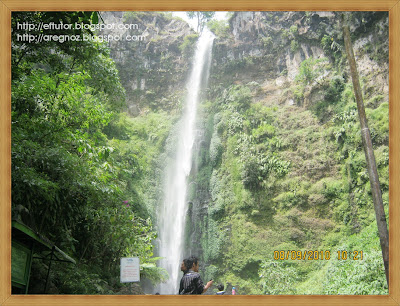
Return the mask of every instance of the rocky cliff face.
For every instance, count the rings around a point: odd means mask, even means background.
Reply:
[[[196,36],[186,22],[163,13],[155,12],[103,12],[102,16],[106,24],[124,25],[123,29],[116,28],[102,30],[101,35],[113,35],[122,37],[117,41],[110,41],[111,56],[117,64],[122,84],[126,90],[127,102],[127,107],[132,116],[148,109],[157,109],[172,110],[180,107],[180,101],[189,67],[190,48]]]
[[[341,14],[334,12],[236,12],[229,22],[231,33],[230,39],[216,40],[213,70],[215,78],[214,82],[220,83],[222,77],[227,83],[243,83],[254,81],[259,83],[264,94],[263,98],[269,103],[294,104],[296,100],[291,92],[284,91],[289,88],[299,73],[300,64],[308,58],[319,59],[324,58],[329,59],[331,65],[345,52],[342,40],[341,19]],[[388,100],[388,63],[384,59],[388,59],[388,22],[387,13],[381,12],[355,13],[350,23],[353,36],[353,43],[360,76],[367,78],[364,84],[366,99],[370,98],[367,93],[376,90],[382,92],[384,100]],[[309,105],[324,97],[321,91],[326,90],[326,86],[320,86],[321,90],[314,88],[309,88],[309,93],[299,102],[303,105]],[[320,77],[325,83],[333,77],[329,67],[325,67]],[[344,77],[348,77],[348,70],[344,62]],[[231,73],[232,67],[235,72]],[[319,79],[318,84],[322,85]]]
[[[191,177],[187,228],[187,255],[195,254],[201,257],[206,278],[216,277],[229,284],[243,283],[242,292],[259,294],[259,271],[261,264],[280,244],[284,249],[319,248],[327,236],[338,237],[360,232],[367,225],[370,215],[364,207],[369,195],[363,167],[363,151],[357,146],[356,123],[351,82],[340,25],[341,14],[334,12],[235,12],[230,19],[227,34],[215,39],[207,95],[208,101],[200,107],[199,132]],[[106,13],[106,23],[138,24],[134,34],[143,36],[143,40],[111,42],[112,56],[117,63],[122,82],[127,92],[127,104],[132,115],[159,109],[170,111],[180,110],[193,47],[196,37],[185,22],[157,13],[118,13]],[[353,44],[366,107],[381,123],[375,124],[374,141],[378,148],[380,171],[386,181],[388,140],[386,123],[384,119],[388,98],[388,14],[384,12],[357,12],[352,15],[350,22]],[[338,114],[345,114],[346,126],[334,121]],[[307,293],[324,294],[324,289],[320,289]],[[388,194],[386,182],[383,196]],[[309,273],[312,268],[302,267]]]
[[[336,132],[325,132],[336,128],[333,119],[339,114],[347,113],[354,103],[350,75],[343,42],[340,13],[332,12],[235,12],[230,20],[228,34],[215,39],[208,97],[212,105],[202,121],[206,131],[199,141],[205,147],[197,153],[197,178],[191,201],[188,249],[202,256],[207,278],[217,276],[226,281],[247,284],[246,292],[250,293],[257,284],[249,285],[248,279],[258,280],[259,263],[269,257],[279,244],[297,248],[318,247],[330,232],[340,232],[343,222],[349,226],[351,233],[358,233],[367,223],[356,203],[357,190],[367,190],[367,182],[351,182],[351,165],[356,162],[346,153],[340,156],[341,144]],[[383,12],[352,13],[350,24],[354,51],[363,90],[364,102],[370,112],[383,113],[388,101],[388,14]],[[338,186],[348,181],[348,193],[341,199],[328,199],[324,190],[330,184]],[[275,168],[283,172],[287,161],[291,167],[284,179],[270,172],[263,178],[262,169]],[[387,152],[387,136],[376,142],[379,152]],[[362,147],[354,147],[352,155],[363,160]],[[345,210],[350,211],[344,220],[337,217]],[[348,178],[342,178],[340,171],[348,172]],[[260,185],[245,185],[249,181]],[[387,174],[382,166],[383,178]],[[355,118],[351,126],[357,125]]]
[[[326,90],[326,84],[333,76],[329,67],[320,67],[324,71],[315,86],[311,86],[300,100],[296,98],[293,90],[289,90],[299,72],[300,64],[307,59],[328,59],[330,64],[334,64],[344,51],[340,22],[342,14],[334,12],[235,12],[229,21],[230,38],[216,38],[210,84],[213,89],[218,91],[219,85],[256,82],[260,85],[256,99],[265,99],[265,103],[311,105],[323,97],[322,91]],[[189,68],[191,50],[196,39],[196,35],[185,22],[162,13],[148,12],[103,12],[102,16],[106,24],[134,24],[137,28],[104,30],[102,34],[121,35],[122,39],[110,42],[112,58],[116,61],[122,82],[127,92],[127,105],[131,114],[138,114],[142,108],[161,108],[170,109],[179,108],[180,100]],[[353,43],[360,76],[365,76],[363,86],[368,100],[368,93],[376,89],[382,92],[383,100],[388,100],[388,64],[385,60],[388,55],[388,18],[385,12],[360,13],[353,14],[351,22],[351,31],[353,35]],[[343,77],[348,78],[347,63],[343,63]],[[135,37],[129,41],[125,38],[127,34]]]

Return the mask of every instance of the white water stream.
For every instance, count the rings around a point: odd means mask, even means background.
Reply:
[[[164,198],[161,213],[159,217],[159,256],[165,258],[160,261],[160,266],[164,268],[168,271],[170,277],[166,283],[162,283],[158,288],[159,294],[178,294],[179,286],[179,281],[182,274],[180,270],[180,264],[183,258],[184,233],[187,209],[187,178],[191,171],[192,159],[192,150],[195,138],[195,123],[199,96],[203,80],[207,78],[209,73],[209,65],[206,64],[211,62],[211,53],[214,36],[209,30],[205,29],[197,42],[196,49],[193,60],[192,69],[187,85],[188,92],[180,130],[176,150],[176,158],[173,164],[167,172],[164,187]]]

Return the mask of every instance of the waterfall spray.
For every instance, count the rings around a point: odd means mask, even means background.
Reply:
[[[164,187],[164,198],[161,213],[159,217],[159,256],[163,258],[160,262],[161,267],[165,268],[168,272],[170,276],[168,282],[160,284],[159,291],[162,294],[178,294],[180,272],[180,262],[182,261],[184,240],[184,232],[187,209],[188,207],[186,198],[187,194],[187,178],[191,171],[192,159],[192,150],[195,138],[195,124],[197,108],[202,81],[204,75],[208,78],[208,72],[212,46],[214,36],[209,30],[205,29],[196,44],[196,50],[194,55],[192,69],[187,85],[188,92],[179,135],[175,159],[171,168],[167,171]]]

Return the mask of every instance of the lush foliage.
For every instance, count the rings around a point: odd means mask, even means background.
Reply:
[[[262,293],[271,295],[292,294],[296,294],[296,290],[294,287],[297,275],[297,270],[289,266],[285,266],[285,264],[278,261],[269,260],[271,261],[264,261],[260,266],[260,282],[262,286]]]
[[[229,25],[228,25],[226,20],[221,20],[211,19],[211,20],[207,22],[207,26],[216,36],[221,38],[225,38],[229,37]]]
[[[196,19],[197,21],[197,32],[199,32],[201,33],[204,27],[207,23],[215,14],[215,12],[211,11],[189,11],[188,13],[187,11],[187,16],[192,19]]]
[[[339,30],[333,29],[330,35],[318,33],[310,45],[326,53],[318,59],[304,53],[308,38],[302,35],[305,25],[313,20],[312,13],[304,13],[297,25],[283,22],[277,13],[265,13],[270,22],[281,22],[274,35],[266,35],[267,25],[261,25],[252,38],[259,43],[257,52],[271,52],[260,56],[249,55],[248,50],[239,40],[233,45],[232,25],[210,19],[213,12],[199,12],[190,16],[200,18],[217,35],[222,46],[232,48],[232,59],[225,49],[213,55],[217,64],[212,63],[208,99],[200,106],[198,123],[199,135],[190,178],[188,221],[186,227],[186,248],[201,258],[203,276],[237,289],[240,294],[386,294],[387,290],[357,112],[352,86],[347,71]],[[162,199],[162,171],[174,154],[182,94],[176,66],[190,58],[198,34],[191,34],[168,45],[161,24],[173,23],[170,16],[140,12],[124,14],[125,22],[145,24],[156,33],[147,44],[132,50],[131,62],[125,66],[112,62],[108,46],[97,42],[28,44],[13,42],[12,65],[12,214],[46,236],[78,261],[77,265],[58,263],[51,274],[51,291],[55,293],[112,294],[121,292],[118,265],[121,256],[139,256],[142,268],[141,275],[155,284],[169,276],[157,266],[152,242],[157,236],[154,225],[158,206]],[[371,73],[361,78],[368,121],[375,152],[384,203],[387,212],[389,197],[389,106],[384,94],[374,87],[375,75]],[[79,22],[96,23],[96,13],[13,13],[13,25],[22,20],[34,23],[61,20],[65,23]],[[274,251],[328,250],[332,254],[330,260],[274,260]],[[32,292],[41,293],[47,270],[46,263],[36,263],[33,268]],[[275,64],[281,50],[287,50],[291,58],[301,58],[296,76],[283,63]],[[124,75],[126,93],[139,109],[133,118],[124,112],[126,103],[119,76]],[[363,261],[337,260],[336,255],[339,250],[363,251]],[[366,44],[365,54],[376,57],[378,52]],[[152,70],[143,64],[144,56],[157,67]],[[132,82],[131,71],[136,73]],[[84,31],[76,34],[92,34]]]
[[[315,58],[309,57],[302,61],[293,82],[273,101],[265,84],[265,89],[255,82],[247,82],[253,76],[263,78],[262,70],[254,65],[257,59],[243,55],[243,59],[233,59],[216,75],[211,100],[206,102],[202,113],[209,153],[199,166],[197,173],[201,174],[201,180],[196,180],[198,189],[209,189],[208,209],[202,220],[201,240],[207,275],[228,286],[235,286],[241,294],[387,294],[387,289],[370,188],[353,90],[349,76],[343,72],[346,68],[341,43],[335,36],[323,36],[322,45],[326,57]],[[361,80],[366,92],[366,111],[373,141],[385,208],[388,204],[388,104],[371,85],[371,75]],[[330,250],[330,260],[273,260],[274,251]],[[299,52],[300,39],[298,26],[293,26],[281,32],[281,39],[286,42],[286,48],[294,53]],[[336,260],[338,250],[363,250],[363,261]],[[272,37],[259,37],[267,50],[271,49]],[[296,101],[297,106],[289,106],[285,94]],[[240,80],[231,85],[231,74]],[[250,66],[258,72],[248,72]]]
[[[152,169],[157,153],[146,157],[141,154],[143,148],[134,141],[140,139],[155,151],[159,150],[162,139],[162,130],[148,142],[148,135],[135,136],[139,129],[124,115],[119,113],[124,102],[124,94],[114,62],[110,59],[107,45],[96,42],[76,43],[72,42],[22,45],[16,42],[13,46],[12,123],[12,215],[48,238],[78,262],[78,266],[58,264],[57,272],[53,272],[52,287],[60,293],[113,293],[119,291],[119,257],[139,256],[142,268],[141,275],[156,283],[166,278],[165,272],[156,267],[152,242],[156,237],[151,218],[152,203],[143,194],[144,176]],[[16,13],[13,17],[13,24],[27,20],[48,23],[61,17],[67,24],[76,21],[89,23],[94,21],[97,14],[59,13]],[[45,264],[39,261],[32,272],[32,290],[41,293],[43,289],[35,287],[44,282]]]

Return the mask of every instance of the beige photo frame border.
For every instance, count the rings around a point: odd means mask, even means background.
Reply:
[[[102,0],[69,0],[65,1],[45,0],[0,0],[0,183],[0,239],[1,243],[0,254],[0,305],[10,306],[15,305],[140,305],[217,305],[286,305],[290,304],[301,305],[400,305],[400,239],[395,234],[400,232],[400,183],[399,170],[400,122],[399,117],[400,105],[400,0],[247,0],[204,0],[200,1],[187,0],[145,0],[141,1],[125,0],[106,1]],[[389,157],[390,161],[389,174],[389,223],[390,257],[389,294],[382,296],[373,295],[363,296],[327,296],[301,295],[267,296],[201,296],[122,295],[118,296],[100,295],[11,295],[11,12],[16,11],[76,11],[79,10],[116,11],[194,11],[199,10],[224,11],[389,11]]]

